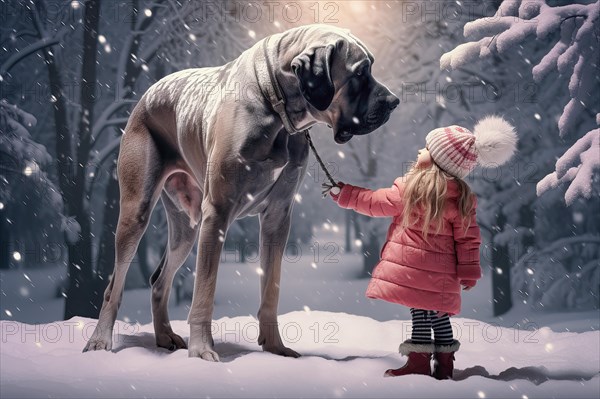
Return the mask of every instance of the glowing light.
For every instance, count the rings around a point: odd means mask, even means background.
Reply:
[[[350,9],[354,12],[357,13],[361,13],[366,11],[365,8],[365,6],[363,2],[355,1],[351,1],[353,2],[349,2]]]
[[[146,8],[144,11],[144,13],[146,17],[150,17],[152,16],[152,12],[151,10]]]
[[[7,316],[12,317],[12,312],[10,310],[6,309],[5,312]]]
[[[264,275],[264,272],[262,268],[258,267],[255,270],[258,275],[260,276]]]
[[[552,352],[554,349],[554,347],[552,343],[547,343],[545,346],[545,351],[548,352]]]
[[[484,398],[486,397],[484,392],[482,391],[478,391],[478,393],[477,393],[479,398]]]
[[[16,252],[13,252],[13,259],[17,261],[21,261],[22,257],[20,253],[18,251],[14,251]]]
[[[105,36],[103,35],[99,35],[98,38],[99,43],[101,44],[105,44],[106,42],[107,41]]]
[[[256,32],[252,30],[249,30],[248,33],[249,36],[254,39],[256,36]]]

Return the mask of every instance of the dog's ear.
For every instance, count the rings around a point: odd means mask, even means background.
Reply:
[[[322,111],[328,108],[333,99],[335,90],[331,74],[331,66],[333,58],[333,54],[335,46],[332,44],[314,49],[314,52],[305,52],[295,57],[291,63],[291,67],[299,81],[299,85],[301,92],[306,100],[317,109]]]

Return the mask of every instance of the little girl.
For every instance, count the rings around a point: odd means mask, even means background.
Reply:
[[[474,127],[474,134],[464,127],[452,126],[435,129],[426,136],[426,147],[419,151],[417,161],[406,175],[395,180],[393,186],[375,191],[339,182],[330,194],[338,205],[372,217],[393,217],[381,254],[381,260],[375,268],[366,293],[367,297],[381,299],[410,307],[412,318],[412,338],[400,344],[399,352],[409,357],[404,367],[387,370],[383,376],[399,376],[409,374],[431,375],[430,360],[433,355],[435,361],[433,376],[438,379],[452,378],[454,354],[461,344],[454,339],[449,317],[459,313],[461,305],[460,288],[467,290],[473,287],[481,276],[479,257],[480,231],[476,221],[477,199],[463,180],[479,164],[485,167],[497,166],[509,160],[515,151],[517,139],[514,128],[500,117],[491,116],[483,119]],[[434,342],[430,335],[433,328]]]

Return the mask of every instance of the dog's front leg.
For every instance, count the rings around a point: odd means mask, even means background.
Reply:
[[[229,212],[206,202],[202,206],[202,221],[200,232],[193,299],[188,319],[190,326],[189,357],[199,357],[205,360],[214,361],[219,361],[219,356],[214,350],[214,343],[211,331],[211,326],[214,303],[214,298],[219,260],[229,221]]]
[[[275,354],[292,357],[299,357],[299,354],[283,344],[278,328],[277,313],[280,288],[281,266],[282,259],[289,232],[291,216],[291,205],[287,204],[272,204],[265,212],[260,215],[260,237],[261,247],[260,251],[262,275],[260,280],[261,286],[261,303],[258,315],[260,330],[258,342],[264,350]]]

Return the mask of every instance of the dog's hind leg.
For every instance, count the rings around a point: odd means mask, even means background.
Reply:
[[[126,274],[131,262],[135,255],[140,240],[147,227],[151,213],[157,201],[161,189],[163,170],[163,164],[157,147],[146,126],[135,119],[134,113],[131,117],[121,142],[120,153],[118,161],[118,173],[120,192],[120,210],[115,239],[115,263],[114,270],[104,294],[104,299],[97,326],[83,351],[104,349],[109,351],[112,347],[112,334],[115,321],[122,297]]]
[[[187,258],[198,236],[199,225],[190,228],[190,219],[186,213],[178,209],[165,190],[162,192],[161,199],[167,215],[168,229],[168,240],[167,247],[159,265],[151,280],[152,290],[152,312],[157,346],[173,350],[187,348],[184,340],[178,335],[173,332],[168,315],[168,302],[171,288],[175,274]]]

